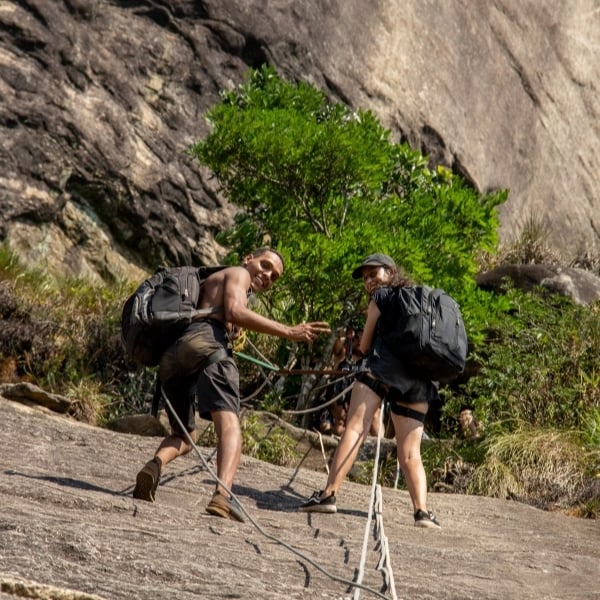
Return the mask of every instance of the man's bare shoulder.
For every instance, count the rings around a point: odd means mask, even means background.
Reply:
[[[250,275],[245,267],[237,266],[232,266],[213,273],[204,282],[199,308],[204,308],[210,306],[222,306],[225,300],[224,296],[230,297],[245,296],[246,291],[250,285]]]
[[[216,284],[223,283],[227,278],[228,281],[237,281],[235,280],[247,281],[250,277],[248,270],[241,266],[231,266],[220,270],[212,274],[206,279],[205,284]]]

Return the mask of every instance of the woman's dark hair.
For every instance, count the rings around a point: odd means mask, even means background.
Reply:
[[[408,276],[402,268],[387,266],[382,267],[392,274],[392,278],[390,282],[382,287],[388,287],[395,288],[412,286],[415,282]],[[372,294],[369,295],[371,298]]]
[[[414,285],[414,281],[407,275],[403,269],[399,268],[383,267],[392,272],[392,279],[388,286],[394,288]]]

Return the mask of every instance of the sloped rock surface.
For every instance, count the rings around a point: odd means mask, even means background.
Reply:
[[[324,473],[272,466],[244,456],[234,491],[253,520],[242,524],[209,516],[203,510],[212,492],[212,480],[195,454],[169,464],[159,488],[156,504],[135,501],[130,497],[135,474],[155,449],[156,438],[128,435],[88,426],[40,408],[31,408],[0,398],[2,464],[0,468],[0,598],[14,598],[15,582],[41,599],[44,589],[50,598],[158,599],[237,598],[281,599],[351,598],[347,584],[360,564],[371,488],[348,482],[341,491],[337,515],[307,515],[294,510],[300,500],[323,483]],[[408,600],[453,599],[593,600],[600,597],[600,530],[598,523],[545,512],[512,502],[477,497],[431,494],[429,498],[443,525],[442,531],[419,530],[413,527],[407,493],[387,488],[383,490],[383,521],[397,597]],[[375,568],[380,557],[370,532],[366,548],[362,598],[392,596],[382,590],[382,573]],[[208,458],[212,449],[201,449]]]

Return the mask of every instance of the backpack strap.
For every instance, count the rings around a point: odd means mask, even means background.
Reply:
[[[191,311],[191,321],[201,320],[211,315],[224,312],[224,306],[220,306],[218,307],[209,307],[201,309],[195,309]]]

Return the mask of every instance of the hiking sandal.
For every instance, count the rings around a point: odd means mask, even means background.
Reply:
[[[215,491],[211,500],[206,508],[206,512],[212,515],[227,519],[234,520],[240,522],[245,522],[245,519],[241,510],[232,502],[231,498],[226,497],[218,491]]]

